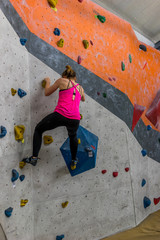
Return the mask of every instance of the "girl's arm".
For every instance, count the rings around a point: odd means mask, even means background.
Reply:
[[[61,79],[56,80],[54,84],[50,86],[50,78],[45,78],[44,80],[46,81],[45,92],[45,96],[49,96],[50,95],[54,92],[59,88],[60,82]]]

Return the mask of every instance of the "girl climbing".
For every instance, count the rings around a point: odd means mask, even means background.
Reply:
[[[78,84],[76,84],[76,74],[72,68],[68,64],[65,70],[62,75],[62,78],[59,78],[54,84],[50,86],[50,78],[45,78],[46,83],[45,88],[45,96],[49,96],[53,93],[59,88],[59,96],[58,103],[53,113],[50,114],[40,121],[35,128],[33,139],[33,155],[22,160],[23,162],[32,164],[34,166],[37,164],[38,156],[41,147],[42,139],[42,135],[45,131],[53,129],[60,126],[66,126],[70,140],[70,147],[72,159],[71,162],[71,169],[74,170],[78,161],[76,157],[78,145],[77,132],[79,125],[81,116],[79,110],[80,101],[85,101],[85,97],[83,88]]]

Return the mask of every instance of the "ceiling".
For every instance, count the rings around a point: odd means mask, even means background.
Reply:
[[[134,29],[143,35],[150,40],[155,43],[159,41],[160,41],[160,0],[91,0],[94,2],[99,5],[115,14],[124,19],[130,23]]]

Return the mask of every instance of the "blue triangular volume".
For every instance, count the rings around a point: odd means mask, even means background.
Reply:
[[[18,94],[21,99],[23,97],[28,94],[23,90],[19,88],[18,90]]]
[[[71,170],[70,166],[71,164],[71,157],[70,146],[70,142],[69,138],[64,142],[60,149],[60,150],[68,168],[71,175],[72,176],[82,173],[91,169],[95,167],[96,165],[96,161],[98,142],[98,137],[81,126],[80,125],[77,132],[77,136],[81,141],[80,145],[79,143],[78,146],[77,157],[79,161],[75,170]]]
[[[24,45],[26,44],[27,40],[28,39],[22,38],[20,40],[21,45],[25,46]]]

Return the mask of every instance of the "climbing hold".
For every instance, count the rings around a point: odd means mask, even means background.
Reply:
[[[139,46],[139,50],[140,49],[146,52],[147,50],[146,46],[142,44],[140,44]]]
[[[77,0],[81,3],[84,1],[82,0]]]
[[[50,144],[54,141],[53,140],[52,136],[47,136],[47,135],[43,137],[44,143],[46,145]]]
[[[52,8],[50,9],[52,9],[56,12],[57,12],[57,8],[50,7]]]
[[[113,172],[113,177],[117,177],[118,176],[118,172]]]
[[[60,36],[60,30],[57,28],[54,29],[54,34],[58,36]]]
[[[18,90],[18,94],[21,99],[23,97],[28,94],[23,90],[19,88]]]
[[[48,4],[49,3],[51,7],[55,8],[58,2],[58,0],[48,0]]]
[[[23,141],[24,137],[23,139],[24,130],[25,132],[25,127],[22,125],[18,125],[14,127],[15,136],[15,140],[18,141]]]
[[[152,128],[150,125],[147,125],[147,129],[149,132]]]
[[[0,132],[1,130],[0,134],[0,138],[6,137],[5,136],[7,133],[7,131],[5,127],[4,126],[0,126]]]
[[[127,168],[126,166],[125,171],[128,172],[129,170],[128,166]]]
[[[64,44],[64,39],[61,38],[57,43],[57,46],[62,48]]]
[[[42,87],[45,88],[46,84],[46,80],[43,80],[42,83]]]
[[[78,138],[78,144],[81,144],[81,140],[82,139]]]
[[[157,205],[160,201],[160,197],[158,198],[154,198],[154,204]]]
[[[95,150],[96,149],[95,146],[91,145],[91,147]]]
[[[84,119],[83,118],[83,115],[81,114],[80,113],[81,119],[80,120]]]
[[[81,60],[81,56],[78,56],[77,62],[79,63],[77,64],[81,64],[82,58]]]
[[[20,206],[23,207],[28,203],[28,199],[23,200],[22,198],[21,201]]]
[[[106,20],[107,19],[103,16],[99,15],[97,15],[97,17],[100,21],[100,22],[104,23]]]
[[[142,185],[142,187],[146,184],[146,180],[144,179],[142,179],[141,187]]]
[[[123,61],[121,63],[121,68],[123,72],[125,69],[125,65]]]
[[[103,97],[106,98],[107,96],[107,94],[105,93],[103,93]]]
[[[11,93],[13,97],[17,92],[15,89],[11,88]]]
[[[112,81],[112,78],[110,77],[108,77],[109,81]]]
[[[145,109],[146,108],[137,104],[135,104],[134,107],[133,117],[132,124],[132,133],[136,125],[139,120]]]
[[[83,40],[83,44],[85,49],[87,49],[89,46],[89,42],[87,40]]]
[[[11,181],[14,182],[19,178],[19,173],[14,169],[12,169],[12,176]]]
[[[23,161],[19,162],[19,168],[22,169],[23,169],[23,167],[27,164]]]
[[[132,63],[132,57],[130,53],[129,56],[129,62]]]
[[[60,236],[56,236],[56,240],[61,240],[66,236],[62,235],[58,235]]]
[[[10,207],[9,208],[5,210],[5,215],[8,217],[10,217],[12,214],[13,209],[14,208]]]
[[[25,179],[25,175],[21,175],[19,178],[21,182],[22,181]]]
[[[69,202],[67,201],[63,203],[62,202],[62,207],[65,208],[66,208]]]
[[[93,47],[93,43],[91,39],[90,42]]]
[[[97,92],[98,97],[100,94],[100,92]]]
[[[142,156],[146,156],[147,154],[147,150],[143,149],[142,152],[141,150]]]
[[[106,170],[103,170],[101,171],[103,175],[104,174],[108,171]]]
[[[116,81],[116,78],[114,77],[111,79],[114,81]]]
[[[25,46],[24,45],[26,44],[27,40],[28,39],[22,38],[20,40],[21,45]]]
[[[145,208],[149,207],[151,203],[151,200],[149,198],[145,197],[144,197],[143,201],[144,207]]]

